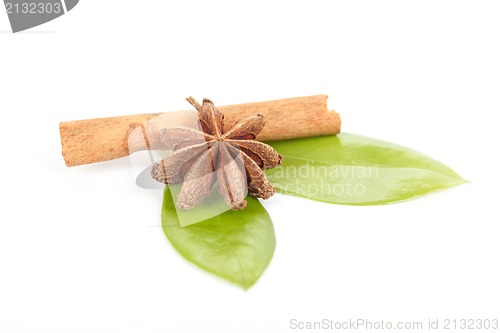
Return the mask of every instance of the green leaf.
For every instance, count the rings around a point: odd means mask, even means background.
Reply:
[[[416,151],[402,146],[379,140],[352,134],[340,134],[335,136],[327,136],[270,142],[273,147],[284,156],[284,166],[266,171],[268,178],[280,193],[289,194],[325,202],[352,205],[372,205],[385,204],[405,200],[432,192],[467,182],[447,166]]]
[[[271,260],[274,252],[276,243],[274,230],[272,222],[267,212],[257,199],[247,196],[247,207],[239,212],[230,210],[201,222],[183,227],[180,225],[170,189],[165,187],[162,211],[162,225],[165,234],[173,246],[184,258],[205,270],[237,284],[246,289],[252,286],[263,273]]]

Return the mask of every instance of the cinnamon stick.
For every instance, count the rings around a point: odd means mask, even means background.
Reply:
[[[60,131],[62,147],[62,153],[67,166],[74,166],[109,160],[126,156],[136,151],[148,149],[162,149],[159,134],[162,128],[176,126],[189,126],[196,122],[196,111],[177,111],[179,112],[155,113],[72,121],[60,123]],[[266,125],[256,140],[265,141],[288,139],[312,136],[336,134],[340,132],[341,121],[337,112],[327,110],[327,95],[300,97],[269,101],[223,106],[218,108],[225,116],[225,123],[229,127],[242,118],[260,113],[264,116]]]

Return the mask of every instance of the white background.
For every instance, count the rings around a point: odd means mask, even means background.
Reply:
[[[316,321],[325,318],[337,321],[361,318],[381,321],[500,317],[498,178],[498,113],[500,109],[500,2],[494,1],[252,1],[101,1],[82,0],[71,12],[51,22],[23,33],[11,34],[7,14],[0,13],[1,210],[0,217],[0,332],[292,332],[289,320]],[[138,189],[127,159],[67,169],[61,156],[58,127],[60,121],[190,108],[184,100],[187,95],[210,98],[220,105],[307,95],[328,93],[330,106],[342,114],[343,130],[391,141],[417,149],[449,165],[472,183],[399,204],[371,207],[336,206],[278,194],[264,204],[274,222],[278,245],[271,265],[254,287],[246,292],[189,264],[172,249],[160,227],[161,191]]]

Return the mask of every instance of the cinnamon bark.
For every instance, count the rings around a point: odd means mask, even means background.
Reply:
[[[175,112],[145,114],[72,121],[60,123],[60,131],[62,147],[62,153],[67,166],[74,166],[109,160],[126,156],[139,150],[163,148],[159,138],[160,131],[165,127],[180,126],[191,126],[196,123],[197,116],[195,111],[179,111]],[[257,114],[263,114],[266,125],[256,139],[260,141],[267,141],[288,139],[312,136],[336,134],[340,132],[341,122],[338,112],[327,110],[327,95],[300,97],[269,101],[223,106],[218,108],[225,116],[226,129],[242,118]]]

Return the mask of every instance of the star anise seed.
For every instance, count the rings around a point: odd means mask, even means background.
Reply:
[[[281,165],[282,156],[274,150],[271,146],[254,140],[264,126],[263,116],[259,114],[239,120],[230,130],[224,131],[224,116],[209,99],[204,99],[201,107],[192,97],[186,99],[197,109],[202,131],[190,128],[181,127],[164,129],[161,134],[161,140],[173,153],[161,161],[153,165],[151,174],[154,179],[165,184],[177,184],[182,182],[181,190],[176,202],[180,208],[187,209],[193,208],[207,196],[216,180],[218,184],[218,190],[228,204],[235,210],[243,209],[246,205],[245,197],[247,188],[250,195],[261,198],[267,199],[275,193],[275,189],[268,181],[263,170]]]

